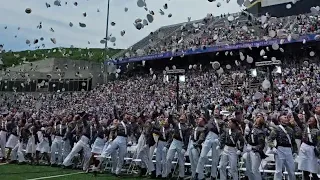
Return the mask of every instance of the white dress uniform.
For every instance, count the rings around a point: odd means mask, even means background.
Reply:
[[[301,146],[300,146],[298,162],[298,169],[304,171],[305,171],[316,174],[319,173],[318,170],[318,159],[315,154],[315,149],[318,143],[317,136],[319,132],[320,131],[316,128],[312,128],[306,127],[303,133],[302,142]]]
[[[137,156],[140,160],[141,158],[141,163],[140,165],[142,169],[145,169],[149,171],[150,172],[154,171],[154,166],[152,162],[152,158],[150,162],[150,148],[146,141],[147,141],[145,136],[146,135],[142,133],[141,136],[144,140],[142,146],[139,151],[138,153],[137,151]]]
[[[191,167],[192,177],[197,179],[196,174],[197,165],[198,163],[201,150],[201,146],[205,139],[204,128],[202,127],[195,127],[193,131],[193,133],[190,138],[189,146],[189,150],[188,150]]]
[[[288,171],[288,176],[289,180],[294,180],[296,179],[295,174],[295,166],[294,161],[293,152],[296,152],[297,148],[295,141],[295,139],[293,129],[288,126],[283,125],[279,125],[272,130],[268,139],[268,143],[274,154],[275,154],[276,170],[274,177],[274,180],[281,180],[283,175],[282,171],[285,166],[287,173]],[[277,148],[274,144],[274,140],[276,140],[277,146]]]
[[[30,133],[30,135],[28,139],[28,141],[26,147],[26,153],[29,154],[35,154],[36,152],[36,148],[35,135],[34,135],[32,131],[31,133],[31,129],[29,129]]]
[[[10,158],[12,161],[17,160],[18,160],[19,163],[25,162],[26,161],[24,155],[23,151],[26,149],[26,143],[27,139],[26,138],[28,137],[24,137],[25,135],[23,134],[22,136],[22,128],[21,130],[18,126],[18,128],[16,128],[19,139],[18,142],[12,150],[11,156]]]
[[[96,138],[92,146],[92,150],[91,152],[95,154],[99,154],[99,155],[103,152],[106,142],[105,137],[104,139],[105,128],[101,126],[99,122],[97,122],[97,124],[96,128],[91,127],[93,128],[91,130],[95,131],[90,133],[92,134],[96,134],[94,135]]]
[[[248,176],[249,180],[262,180],[261,174],[260,171],[260,166],[262,159],[266,157],[263,151],[265,146],[265,141],[266,135],[264,131],[264,129],[256,127],[252,127],[249,131],[245,133],[245,138],[248,144],[247,143],[246,152],[246,175]]]
[[[150,146],[151,148],[154,144],[155,143],[153,135],[152,127],[151,123],[146,123],[143,129],[143,131],[139,139],[139,145],[141,148],[140,147],[138,152],[137,150],[137,157],[142,160],[140,165],[142,169],[141,170],[141,175],[145,175],[143,171],[152,172],[155,170],[152,160],[152,156],[150,156]]]
[[[242,133],[238,130],[232,130],[229,128],[225,128],[220,137],[220,148],[223,150],[221,154],[220,165],[220,180],[227,180],[227,175],[226,170],[228,163],[230,167],[230,171],[233,180],[237,180],[239,179],[238,174],[238,156],[242,153],[239,151],[243,149],[243,147],[244,141]],[[239,143],[240,145],[241,146],[237,147]]]
[[[16,127],[14,127],[9,137],[7,142],[6,143],[6,147],[9,148],[13,149],[18,143],[19,140],[18,135],[20,133],[20,129],[17,125]]]
[[[130,134],[131,128],[130,130],[130,126],[123,121],[122,120],[116,129],[117,133],[117,137],[110,143],[105,151],[101,153],[101,158],[105,158],[109,155],[111,155],[117,152],[118,150],[117,166],[115,174],[119,175],[121,172],[122,167],[124,162],[124,156],[126,155],[127,151],[127,138]]]
[[[11,160],[13,161],[18,160],[19,163],[25,162],[26,161],[24,155],[23,151],[24,151],[26,147],[26,143],[25,143],[21,141],[20,140],[12,150],[11,156],[10,159]]]
[[[37,151],[39,151],[41,153],[48,153],[50,152],[50,148],[49,141],[48,137],[45,137],[44,133],[42,131],[38,131],[37,133],[40,143],[37,144],[36,152]],[[46,129],[42,129],[43,131]]]
[[[208,156],[207,156],[210,150],[212,151],[211,156],[212,160],[211,165],[211,177],[216,178],[217,176],[217,168],[219,161],[219,150],[216,149],[219,143],[219,138],[218,136],[219,132],[219,128],[217,120],[215,119],[216,120],[211,120],[206,124],[205,129],[205,133],[207,133],[204,143],[203,143],[199,159],[197,166],[197,170],[196,171],[198,175],[198,179],[204,179],[204,168],[206,161],[207,163]]]
[[[168,133],[170,133],[169,128],[167,129],[164,127],[162,127],[160,131],[161,131],[157,145],[156,156],[156,175],[157,177],[162,176],[162,178],[165,178],[166,172],[166,165],[167,147],[167,139],[169,135]]]
[[[184,178],[185,174],[185,156],[186,150],[188,146],[188,137],[186,137],[188,129],[187,125],[184,123],[177,123],[171,122],[173,126],[174,130],[173,137],[173,141],[172,141],[168,150],[167,156],[166,160],[167,162],[166,169],[167,167],[166,173],[167,173],[165,177],[167,177],[171,171],[172,167],[172,162],[175,155],[176,154],[177,154],[179,167],[179,178]]]
[[[51,149],[51,164],[56,164],[61,165],[63,161],[63,143],[64,145],[63,137],[66,132],[66,128],[64,125],[60,124],[59,125],[55,124],[54,127],[54,134],[55,134],[52,142]]]
[[[0,158],[3,157],[1,158],[5,158],[5,150],[7,138],[7,121],[3,120],[2,119],[0,130],[0,150],[1,148],[0,154]]]
[[[112,161],[111,164],[111,172],[112,174],[116,174],[116,172],[118,161],[118,151],[116,151],[110,154],[110,156]],[[109,145],[112,141],[107,141],[104,146],[102,150],[102,151],[101,155],[104,151],[105,152]],[[102,163],[98,164],[101,165],[101,164]]]
[[[71,151],[71,147],[72,149],[70,142],[70,140],[69,139],[65,139],[64,141],[63,139],[62,148],[62,160],[66,159],[66,158],[69,154]]]
[[[91,150],[89,146],[89,142],[90,140],[88,136],[90,136],[89,134],[90,128],[88,124],[83,126],[83,134],[80,139],[74,146],[71,151],[65,159],[64,158],[63,164],[64,166],[68,166],[72,165],[72,160],[82,149],[84,153],[84,158],[83,156],[84,161],[83,166],[83,170],[87,170],[89,165],[89,161],[91,154]]]

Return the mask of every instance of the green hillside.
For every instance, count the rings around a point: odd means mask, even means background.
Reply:
[[[26,61],[30,62],[44,59],[45,58],[64,58],[74,60],[85,60],[97,62],[103,62],[105,58],[105,54],[106,52],[104,49],[94,48],[89,49],[71,48],[54,48],[52,49],[43,49],[30,51],[30,50],[26,51],[16,52],[7,52],[0,54],[0,58],[2,55],[2,61],[4,66],[6,67],[14,65],[17,65]],[[107,55],[110,57],[122,50],[120,49],[115,49],[109,48],[107,52]]]

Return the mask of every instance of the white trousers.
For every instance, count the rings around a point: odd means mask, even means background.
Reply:
[[[216,146],[217,148],[219,142],[218,139],[218,135],[210,131],[206,137],[206,138],[202,146],[202,148],[201,152],[197,166],[196,172],[198,173],[198,177],[199,179],[203,179],[204,177],[204,168],[206,161],[207,163],[208,158],[207,156],[210,150],[211,150],[212,154],[211,155],[212,160],[211,165],[212,165],[211,170],[211,177],[217,177],[217,168],[219,161],[219,150],[216,149]]]
[[[259,168],[261,163],[261,159],[260,154],[256,152],[250,151],[251,152],[247,152],[246,163],[246,173],[249,179],[250,180],[262,180],[262,177]],[[248,146],[250,146],[249,144]]]
[[[40,143],[37,144],[36,152],[37,151],[39,151],[41,153],[49,153],[51,148],[50,149],[49,141],[48,137],[44,137],[41,131],[38,131],[37,133]]]
[[[221,155],[220,164],[220,180],[227,180],[227,166],[229,163],[230,169],[230,173],[232,177],[233,180],[238,180],[238,166],[237,168],[238,162],[238,155],[236,154],[237,150],[235,147],[233,147],[225,146]]]
[[[89,162],[91,154],[91,150],[88,143],[89,141],[89,140],[86,136],[82,136],[78,142],[75,145],[72,149],[71,151],[65,159],[63,163],[64,166],[68,166],[72,165],[72,160],[82,149],[84,153],[84,155],[83,170],[86,170],[89,166]]]
[[[58,165],[62,164],[63,160],[62,152],[63,148],[63,143],[64,143],[61,136],[55,136],[55,137],[52,143],[51,148],[51,164],[58,164]]]
[[[114,151],[116,152],[111,153],[111,173],[115,174],[116,172],[117,165],[118,161],[118,151]],[[111,142],[107,141],[104,146],[102,150],[102,152],[105,152],[108,147],[110,143]],[[99,165],[100,167],[101,163],[101,161]]]
[[[151,172],[155,170],[152,160],[152,156],[150,159],[150,147],[147,145],[145,145],[140,151],[138,155],[138,158],[140,158],[142,163],[141,162],[141,167],[143,168],[147,168],[149,173],[150,172]]]
[[[298,165],[298,169],[303,171],[307,171],[313,173],[318,173],[318,159],[315,154],[314,150],[314,146],[311,146],[304,143],[302,143],[302,144],[299,151]]]
[[[110,155],[111,157],[112,162],[111,160],[111,167],[112,165],[111,169],[111,173],[116,174],[117,170],[118,160],[118,151],[116,151],[110,154],[112,155]]]
[[[13,149],[18,143],[19,142],[19,138],[15,135],[11,134],[10,135],[6,144],[6,147],[9,148]]]
[[[36,150],[35,138],[33,134],[32,136],[29,137],[28,140],[26,148],[26,153],[29,154],[29,153],[31,154],[35,154]]]
[[[0,131],[0,149],[1,149],[0,153],[0,157],[5,157],[5,152],[6,140],[6,136],[7,132],[3,131]]]
[[[94,144],[92,146],[92,151],[90,152],[97,154],[101,154],[103,150],[106,143],[107,142],[103,139],[99,137],[98,136],[95,140]]]
[[[200,152],[200,148],[197,148],[193,146],[193,142],[191,139],[190,143],[191,143],[189,147],[189,156],[191,167],[192,177],[195,177],[196,173],[197,166],[199,159]]]
[[[64,140],[62,146],[62,161],[66,158],[71,151],[71,147],[70,140],[68,139],[66,140]]]
[[[13,148],[11,153],[11,157],[10,157],[12,161],[17,160],[21,163],[21,162],[25,162],[25,159],[23,151],[25,148],[26,146],[27,145],[21,142],[18,142],[14,148]]]
[[[157,145],[156,156],[156,174],[157,176],[162,175],[163,178],[166,177],[166,162],[167,150],[166,145],[167,147],[167,142],[162,141],[158,141]]]
[[[127,151],[127,137],[117,136],[108,146],[106,150],[103,152],[102,152],[101,156],[106,157],[109,155],[113,155],[112,154],[117,152],[118,150],[118,156],[116,172],[114,173],[119,174],[121,173],[121,171],[124,161],[124,156],[126,155]]]
[[[276,171],[274,176],[274,180],[282,180],[283,173],[282,172],[284,167],[285,167],[287,172],[288,172],[288,179],[291,180],[295,180],[295,174],[294,169],[295,171],[295,165],[292,153],[292,149],[289,147],[283,147],[279,146],[277,149],[277,154],[275,155]]]
[[[167,162],[166,169],[167,167],[166,173],[166,177],[171,172],[172,166],[172,162],[176,153],[177,153],[179,168],[179,177],[183,178],[185,174],[185,170],[184,165],[185,161],[184,157],[183,142],[175,139],[174,138],[172,142],[170,145],[167,155]]]

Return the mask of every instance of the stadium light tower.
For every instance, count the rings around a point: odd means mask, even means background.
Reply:
[[[168,75],[175,75],[176,77],[176,108],[178,111],[180,103],[179,100],[179,83],[180,81],[183,82],[185,81],[185,77],[184,76],[185,70],[183,69],[175,69],[171,70],[167,70],[166,73]]]
[[[281,63],[281,61],[280,60],[277,60],[273,61],[267,61],[257,62],[256,61],[255,66],[259,67],[264,66],[266,66],[268,70],[269,79],[270,83],[271,87],[270,85],[271,90],[272,102],[271,101],[272,111],[276,110],[275,109],[275,104],[274,87],[274,83],[272,73],[272,69],[274,66],[275,65],[280,65]]]
[[[107,3],[107,16],[106,29],[106,33],[105,48],[105,60],[107,60],[108,43],[107,37],[108,39],[109,24],[109,16],[110,4],[110,0],[108,0]]]

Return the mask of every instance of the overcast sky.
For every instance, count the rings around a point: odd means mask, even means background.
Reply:
[[[99,43],[105,37],[107,8],[107,0],[77,0],[79,6],[74,6],[75,0],[71,1],[67,0],[62,0],[60,7],[53,5],[54,0],[47,0],[47,3],[51,4],[50,8],[46,7],[45,0],[11,0],[0,6],[0,44],[4,44],[4,49],[9,50],[18,51],[28,49],[34,49],[25,44],[27,39],[31,41],[43,37],[46,48],[59,47],[68,47],[72,46],[79,47],[101,48],[105,46]],[[143,29],[139,31],[134,27],[133,22],[138,18],[145,19],[148,12],[143,8],[137,7],[137,0],[111,0],[110,7],[110,22],[116,22],[115,26],[109,26],[109,33],[116,37],[116,46],[109,45],[115,48],[127,48],[143,38],[160,27],[166,25],[185,22],[189,16],[194,20],[204,18],[208,12],[214,15],[219,15],[225,13],[239,12],[241,8],[237,5],[236,0],[232,0],[228,3],[222,0],[217,0],[213,3],[206,0],[146,0],[148,9],[155,11],[154,22]],[[84,28],[79,27],[79,22],[85,23],[88,27]],[[25,14],[26,7],[32,10],[31,14]],[[57,44],[53,44],[49,38],[56,38]],[[166,2],[168,5],[168,9],[164,11],[163,6]],[[125,36],[119,36],[122,30],[126,31]],[[36,29],[40,22],[42,22],[42,29]],[[161,8],[166,14],[162,16],[159,12]],[[72,27],[68,26],[71,21],[75,25]],[[221,2],[221,7],[217,7],[217,2]],[[83,17],[83,12],[87,12],[87,17]],[[168,13],[172,13],[172,17],[168,18]],[[49,28],[53,28],[56,32],[51,32]],[[128,7],[128,12],[124,12],[125,7]],[[96,12],[98,8],[101,12]],[[64,5],[66,1],[69,3]],[[3,28],[7,25],[7,29]]]

